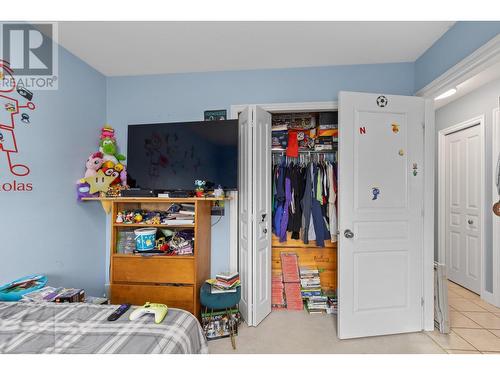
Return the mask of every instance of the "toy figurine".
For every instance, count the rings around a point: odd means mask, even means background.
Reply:
[[[143,218],[143,216],[139,213],[135,213],[135,215],[133,217],[134,222],[138,223],[142,222]]]
[[[206,181],[200,180],[195,180],[195,188],[196,196],[199,197],[203,197],[204,192],[206,184]]]
[[[85,178],[89,177],[94,176],[96,175],[98,170],[100,169],[104,162],[103,158],[103,154],[100,152],[96,152],[89,156],[89,157],[86,162],[86,168],[87,168],[84,176]]]
[[[219,186],[215,189],[214,190],[214,195],[216,198],[220,198],[224,197],[224,191],[221,186],[222,185],[217,185]]]
[[[166,251],[169,249],[169,246],[167,242],[166,241],[165,237],[162,237],[155,241],[155,246],[157,250],[165,252]]]
[[[125,223],[130,224],[132,224],[134,221],[134,213],[132,212],[127,212],[126,216],[125,217]]]
[[[123,213],[122,212],[118,212],[117,214],[116,221],[114,222],[119,223],[123,223],[124,219],[123,217]]]

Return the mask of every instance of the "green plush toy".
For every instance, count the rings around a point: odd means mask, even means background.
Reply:
[[[126,157],[118,152],[118,149],[115,137],[114,136],[114,129],[108,125],[103,127],[101,132],[101,136],[99,144],[100,148],[98,150],[104,154],[103,161],[111,161],[115,164],[126,159]]]

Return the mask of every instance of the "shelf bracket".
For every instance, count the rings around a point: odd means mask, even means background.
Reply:
[[[109,214],[111,212],[112,202],[110,201],[101,200],[101,204],[106,214]]]

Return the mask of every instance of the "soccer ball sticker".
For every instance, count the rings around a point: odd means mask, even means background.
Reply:
[[[386,107],[388,104],[388,100],[385,96],[381,95],[380,97],[379,95],[376,101],[378,106],[381,107]]]

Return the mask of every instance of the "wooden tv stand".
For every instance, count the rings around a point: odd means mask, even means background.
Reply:
[[[147,302],[163,303],[170,307],[183,309],[189,311],[200,319],[200,312],[199,291],[204,281],[210,277],[211,251],[211,207],[216,198],[118,198],[86,199],[104,201],[110,204],[111,222],[110,275],[110,301],[114,304],[130,303],[134,305],[142,305]],[[119,231],[126,229],[134,230],[141,227],[171,228],[175,229],[194,228],[194,256],[178,256],[123,254],[117,254],[117,237]],[[195,204],[195,224],[179,225],[120,224],[115,222],[118,211],[138,209],[166,211],[174,203],[188,203]]]

